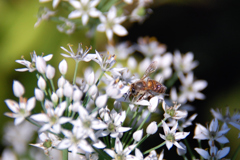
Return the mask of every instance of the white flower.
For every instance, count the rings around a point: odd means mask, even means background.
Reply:
[[[10,150],[12,149],[6,148],[5,148],[2,153],[1,158],[1,160],[10,160],[8,159],[14,160],[18,160],[17,155],[15,155],[14,151]]]
[[[81,0],[77,1],[71,0],[68,2],[77,10],[72,11],[69,15],[68,18],[73,19],[73,18],[77,18],[81,17],[82,19],[82,24],[85,25],[88,23],[89,17],[89,16],[94,17],[98,17],[102,13],[95,8],[98,4],[101,1],[99,0]]]
[[[30,145],[43,149],[45,154],[48,155],[50,150],[54,147],[58,147],[57,146],[60,142],[60,141],[56,135],[49,133],[48,134],[44,133],[40,133],[39,135],[39,139],[43,142],[35,144],[30,144]]]
[[[59,149],[67,149],[72,152],[74,157],[76,157],[78,150],[81,149],[84,151],[89,153],[93,151],[93,149],[89,143],[85,140],[84,136],[81,131],[81,128],[75,127],[73,127],[72,131],[66,130],[62,130],[63,133],[65,137],[59,144],[57,147]]]
[[[218,151],[217,147],[215,146],[211,146],[209,151],[210,153],[209,155],[208,151],[205,150],[200,148],[195,148],[195,149],[203,158],[208,160],[213,159],[220,160],[228,154],[230,150],[230,147],[225,147],[222,149]]]
[[[179,148],[177,148],[177,154],[180,156],[182,156],[186,154],[187,152],[187,147],[183,144],[185,143],[180,142],[179,144],[181,145],[183,149]]]
[[[100,120],[96,119],[97,113],[98,112],[94,112],[89,115],[88,111],[81,105],[79,105],[78,107],[79,111],[78,109],[79,118],[76,120],[71,121],[71,123],[75,126],[73,127],[77,127],[80,129],[78,130],[82,132],[82,135],[89,137],[94,141],[96,141],[96,136],[95,138],[94,130],[98,130],[107,128],[107,125],[103,122]]]
[[[169,125],[167,126],[173,126],[176,122],[177,124],[177,120],[179,123],[178,128],[181,132],[184,128],[186,128],[192,125],[192,121],[196,118],[197,114],[196,113],[194,114],[187,119],[187,117],[176,120],[177,119],[167,119],[170,120],[170,123],[166,123]]]
[[[194,99],[204,99],[205,97],[205,95],[199,92],[202,90],[207,87],[207,81],[203,80],[198,80],[194,81],[194,77],[193,72],[189,72],[185,78],[183,74],[180,74],[180,80],[182,84],[182,86],[180,88],[180,93],[181,91],[178,101],[181,103],[186,103],[187,100],[192,101],[194,101]]]
[[[36,99],[39,101],[43,101],[44,99],[44,92],[41,90],[37,88],[36,87],[34,91]]]
[[[67,72],[68,67],[67,63],[65,59],[63,59],[59,64],[59,70],[62,75],[65,75]]]
[[[50,17],[55,15],[56,12],[54,11],[49,10],[47,7],[40,7],[38,13],[37,18],[38,16],[38,19],[36,23],[35,22],[34,27],[38,27],[42,21],[47,20],[49,20]]]
[[[45,3],[46,2],[53,1],[52,6],[54,9],[57,7],[61,0],[39,0],[40,3]]]
[[[35,97],[33,97],[28,100],[25,98],[20,97],[20,101],[18,105],[18,103],[14,101],[9,99],[5,100],[5,104],[6,103],[8,107],[13,113],[8,112],[3,114],[5,115],[12,118],[15,118],[14,123],[16,125],[17,125],[23,122],[25,118],[29,116],[31,114],[31,110],[35,107],[35,103],[36,103]]]
[[[172,63],[172,54],[170,53],[166,53],[163,55],[158,55],[154,56],[153,61],[157,61],[158,68],[162,71],[154,77],[157,77],[157,78],[154,79],[158,80],[160,79],[156,79],[159,77],[160,78],[162,82],[165,79],[167,79],[171,77],[172,73],[171,65]]]
[[[162,44],[157,41],[155,37],[140,37],[138,40],[138,45],[136,47],[137,50],[142,53],[147,57],[151,57],[157,55],[161,55],[161,54],[165,53],[166,49],[166,45]]]
[[[46,82],[41,75],[38,80],[37,84],[40,89],[44,91],[46,88]]]
[[[162,103],[162,107],[165,113],[164,112],[164,117],[167,118],[171,117],[172,118],[177,120],[187,117],[188,112],[185,110],[181,111],[183,110],[178,110],[181,105],[182,104],[177,104],[175,103],[173,107],[171,106],[170,108],[165,102],[164,100]]]
[[[153,122],[151,122],[148,126],[146,130],[146,133],[151,135],[156,133],[158,128],[157,124],[154,120]]]
[[[41,73],[41,74],[45,74],[47,65],[46,66],[46,62],[43,57],[39,56],[37,56],[36,61],[36,67],[37,71]]]
[[[62,49],[68,53],[70,54],[70,56],[66,54],[61,53],[61,55],[65,57],[72,58],[76,61],[78,62],[81,61],[89,62],[91,60],[96,58],[96,55],[94,54],[88,54],[88,53],[91,49],[93,47],[87,48],[87,46],[85,52],[82,47],[82,46],[81,42],[78,46],[77,52],[75,53],[72,48],[70,44],[68,45],[70,50],[71,51],[69,51],[63,47],[60,48]]]
[[[34,53],[30,53],[31,58],[32,62],[28,61],[23,58],[23,60],[16,60],[16,62],[23,65],[27,67],[28,68],[14,69],[17,71],[22,72],[27,71],[32,72],[36,70],[35,65],[36,67],[36,62],[37,56],[35,51],[32,52]],[[43,59],[46,61],[52,60],[51,59],[53,55],[52,54],[48,54],[50,55],[44,56],[42,54]]]
[[[37,127],[30,123],[26,121],[24,121],[24,122],[16,126],[11,122],[6,123],[4,126],[4,134],[2,139],[3,143],[7,146],[11,146],[11,147],[14,151],[16,153],[19,155],[22,155],[26,153],[29,148],[28,146],[29,142],[33,141],[35,134],[37,130]],[[11,160],[9,159],[11,158],[7,159],[5,160]]]
[[[230,124],[239,130],[240,130],[240,125],[239,121],[240,117],[240,113],[239,112],[235,112],[232,116],[230,116],[229,107],[226,107],[226,112],[224,116],[222,114],[218,108],[216,111],[213,109],[211,109],[211,111],[214,117],[223,122],[227,124]]]
[[[118,139],[120,138],[116,138],[115,143],[115,151],[110,149],[104,149],[104,151],[108,154],[115,160],[123,159],[126,160],[138,160],[138,158],[132,155],[129,155],[134,148],[135,148],[136,144],[134,145],[133,145],[126,147],[123,151],[123,146],[120,140]]]
[[[175,70],[179,72],[187,73],[194,69],[198,64],[198,62],[197,61],[193,61],[194,56],[192,52],[187,52],[183,57],[181,54],[178,50],[174,52],[173,62]]]
[[[122,59],[123,60],[127,58],[130,53],[131,55],[134,51],[134,47],[129,45],[129,42],[124,42],[120,43],[115,46],[111,45],[107,45],[106,50],[111,53],[117,55],[118,59]]]
[[[110,134],[111,137],[115,138],[121,136],[123,132],[125,132],[131,129],[130,127],[122,127],[122,123],[123,123],[126,117],[126,113],[127,112],[123,111],[119,113],[118,113],[113,109],[110,114],[109,116],[104,115],[104,119],[107,124],[107,128],[101,132],[101,137],[104,137]],[[103,115],[102,113],[101,115]]]
[[[25,91],[24,86],[18,81],[14,80],[13,83],[13,92],[15,96],[19,98],[22,97]]]
[[[99,17],[101,22],[102,23],[97,26],[97,30],[101,32],[106,32],[107,38],[111,41],[113,37],[113,33],[117,34],[119,36],[124,36],[128,34],[127,30],[121,25],[119,24],[126,20],[126,18],[125,16],[117,17],[117,10],[115,6],[112,6],[109,10],[107,14],[107,16],[102,15],[102,13]]]
[[[51,78],[52,80],[55,75],[55,68],[50,65],[47,65],[46,70],[46,77],[51,80]]]
[[[114,55],[110,55],[108,51],[107,56],[104,57],[97,52],[99,51],[95,51],[96,53],[97,59],[93,59],[94,61],[98,63],[103,71],[109,71],[116,62],[116,56]]]
[[[133,133],[133,139],[138,142],[139,141],[142,139],[143,133],[143,129],[136,131]]]
[[[164,155],[164,151],[163,149],[159,156],[159,158],[156,157],[158,156],[155,150],[152,150],[149,154],[149,155],[144,158],[143,159],[143,154],[141,152],[137,147],[135,150],[135,155],[138,159],[139,160],[162,160]]]
[[[57,25],[57,29],[61,32],[65,33],[69,35],[73,33],[75,31],[76,27],[76,23],[71,21],[70,20],[63,17],[59,17],[59,20],[63,22],[62,24]]]
[[[173,144],[178,148],[184,149],[183,148],[177,141],[183,139],[187,137],[185,136],[188,136],[190,132],[177,132],[176,134],[177,126],[178,128],[178,123],[177,123],[173,126],[171,130],[169,128],[165,122],[163,121],[162,120],[162,124],[164,131],[165,135],[160,134],[160,137],[166,141],[166,145],[168,149],[169,150],[173,145]]]
[[[95,103],[97,104],[95,105],[99,108],[103,108],[102,107],[106,106],[107,101],[108,99],[108,97],[105,93],[104,95],[98,96]]]
[[[223,135],[226,134],[230,129],[231,128],[227,128],[227,126],[223,124],[223,125],[220,131],[219,129],[218,120],[216,118],[212,120],[209,127],[207,128],[206,128],[200,124],[197,123],[196,125],[197,125],[195,129],[195,134],[193,138],[201,140],[205,140],[209,139],[209,143],[210,143],[215,140],[220,143],[223,144],[227,143],[230,141]]]
[[[45,104],[45,108],[46,106],[47,113],[40,113],[32,115],[30,118],[38,122],[44,122],[45,124],[40,128],[39,132],[44,132],[42,131],[50,130],[56,133],[60,133],[61,131],[61,124],[63,124],[68,122],[72,119],[71,118],[65,117],[62,116],[67,106],[67,102],[65,102],[65,101],[61,103],[55,108],[52,107],[54,106],[46,104],[48,103],[46,100]]]

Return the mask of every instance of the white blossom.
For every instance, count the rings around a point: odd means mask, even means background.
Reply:
[[[228,154],[230,150],[230,147],[225,147],[220,150],[218,150],[216,146],[214,146],[210,147],[210,151],[209,149],[210,154],[209,155],[208,151],[205,150],[200,148],[195,148],[195,149],[198,153],[199,154],[205,159],[210,160],[208,159],[213,159],[220,160]]]
[[[197,122],[196,126],[194,135],[195,134],[193,138],[195,139],[204,140],[209,140],[209,143],[213,142],[215,140],[220,143],[223,144],[228,143],[229,141],[224,135],[231,129],[227,127],[224,123],[220,131],[219,128],[218,121],[216,118],[212,120],[209,126],[210,127],[205,128],[205,127],[198,123]]]
[[[119,36],[124,36],[128,34],[128,31],[121,25],[119,24],[126,20],[126,18],[125,16],[117,17],[117,8],[114,6],[112,6],[109,10],[106,17],[102,14],[99,16],[101,23],[97,26],[97,30],[101,32],[106,32],[107,38],[111,41],[113,37],[113,33],[117,34]]]
[[[101,12],[99,11],[95,8],[98,4],[101,1],[99,0],[82,0],[76,1],[70,0],[69,2],[75,9],[75,10],[71,12],[68,16],[68,18],[73,19],[73,18],[77,18],[81,17],[82,19],[82,24],[85,25],[87,24],[89,20],[89,16],[95,18],[100,16]]]
[[[166,145],[169,151],[173,145],[173,144],[178,148],[184,149],[183,148],[177,141],[181,140],[182,139],[186,138],[186,136],[188,136],[190,132],[177,132],[176,134],[177,126],[178,128],[178,123],[175,124],[171,129],[171,131],[165,122],[163,121],[162,120],[162,124],[164,131],[165,135],[160,134],[160,137],[166,141]]]
[[[134,148],[135,148],[136,144],[135,145],[131,145],[127,147],[123,150],[123,146],[120,140],[118,139],[120,138],[116,138],[115,143],[114,150],[108,149],[104,149],[105,152],[111,156],[114,160],[118,160],[120,158],[126,160],[137,160],[139,159],[134,156],[132,155],[129,155]]]
[[[5,100],[5,104],[6,103],[8,107],[13,113],[7,112],[3,114],[9,117],[14,118],[15,118],[14,123],[16,125],[18,125],[23,122],[25,118],[29,116],[31,114],[31,110],[35,107],[35,103],[36,103],[35,97],[33,97],[28,100],[25,98],[20,97],[19,105],[16,101],[14,101],[9,99]]]
[[[30,118],[38,122],[44,122],[45,124],[40,128],[39,132],[44,132],[42,131],[50,130],[56,133],[60,133],[61,131],[61,124],[63,124],[68,122],[72,119],[71,118],[65,117],[62,116],[67,106],[67,102],[63,101],[65,102],[60,103],[57,107],[53,108],[53,106],[49,105],[46,104],[49,102],[45,102],[45,106],[47,111],[47,113],[40,113],[32,115]]]
[[[72,58],[76,61],[78,62],[81,61],[89,62],[91,60],[96,58],[96,55],[94,54],[88,54],[88,53],[91,49],[93,47],[88,48],[87,46],[84,52],[84,49],[83,51],[82,45],[83,44],[79,43],[78,48],[76,52],[73,51],[72,46],[71,44],[68,45],[70,50],[71,51],[69,51],[63,47],[60,48],[62,49],[66,52],[70,54],[70,56],[66,54],[62,53],[60,54],[63,56],[68,58]]]
[[[230,124],[239,130],[240,130],[240,124],[239,120],[240,118],[240,114],[239,112],[235,112],[231,117],[229,110],[229,107],[226,107],[226,111],[225,115],[222,115],[222,114],[219,109],[216,109],[216,111],[213,109],[211,109],[211,112],[215,118],[221,121],[226,124]]]
[[[13,83],[13,92],[15,96],[19,98],[22,97],[25,92],[24,86],[18,81],[14,80]]]

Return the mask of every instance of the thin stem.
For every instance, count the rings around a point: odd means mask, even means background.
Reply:
[[[77,72],[79,61],[76,61],[75,69],[74,74],[73,81],[73,85],[75,85]]]
[[[165,120],[168,118],[165,118],[161,121],[160,121],[158,125],[156,126],[160,127],[162,125],[162,121],[167,121]]]
[[[136,131],[140,130],[145,123],[146,121],[149,117],[151,113],[150,111],[148,114],[142,122]]]
[[[68,160],[68,149],[64,149],[63,151],[62,149],[62,160]]]
[[[189,144],[187,140],[186,141],[186,137],[184,140],[185,144],[187,147],[187,151],[189,151],[189,153],[192,158],[192,159],[196,159]]]
[[[148,150],[143,153],[144,154],[146,154],[152,151],[153,150],[155,150],[163,146],[164,144],[165,146],[166,141],[165,141],[159,145]]]
[[[52,88],[52,91],[55,92],[55,89],[54,84],[52,79],[50,79],[50,83]]]
[[[41,105],[45,113],[47,113],[47,111],[44,105],[43,101],[41,101]]]
[[[238,154],[240,150],[240,143],[239,145],[235,152],[234,153],[233,158],[232,156],[232,160],[235,160],[236,159]]]

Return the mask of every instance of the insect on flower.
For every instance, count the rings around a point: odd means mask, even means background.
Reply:
[[[127,96],[132,97],[135,99],[133,100],[139,101],[143,99],[146,94],[147,94],[147,98],[150,99],[154,96],[158,94],[166,93],[165,92],[167,88],[165,86],[159,82],[155,80],[150,79],[144,80],[146,78],[157,69],[157,62],[155,61],[153,61],[146,70],[142,78],[136,82],[132,83],[130,87],[129,91],[127,94]]]

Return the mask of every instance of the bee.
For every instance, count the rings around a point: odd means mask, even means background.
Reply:
[[[144,80],[146,78],[157,69],[157,62],[155,61],[153,61],[146,70],[142,78],[139,80],[131,84],[129,91],[127,94],[127,97],[129,94],[129,97],[133,97],[134,100],[139,101],[143,99],[146,94],[147,94],[147,98],[150,99],[154,96],[158,94],[164,94],[166,90],[168,88],[159,82],[155,80],[150,79]]]

